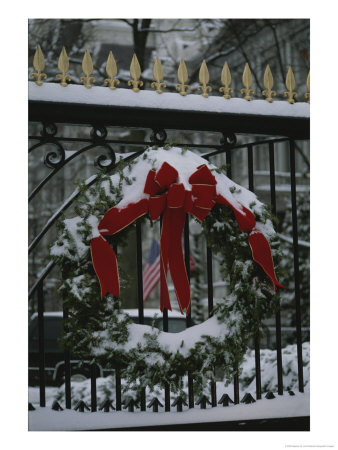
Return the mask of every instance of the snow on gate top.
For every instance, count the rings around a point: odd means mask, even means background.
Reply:
[[[119,88],[113,91],[106,87],[94,86],[90,89],[86,89],[83,85],[70,85],[65,88],[58,84],[54,83],[45,83],[41,86],[37,86],[34,82],[29,82],[29,100],[34,101],[59,102],[111,106],[138,107],[171,110],[198,111],[235,114],[269,115],[274,116],[310,118],[310,104],[302,102],[291,104],[286,101],[275,101],[270,103],[265,100],[256,100],[248,101],[242,98],[237,98],[225,99],[220,96],[211,96],[205,98],[197,94],[191,94],[184,97],[177,93],[165,93],[159,94],[153,91],[143,90],[136,93],[129,89]]]

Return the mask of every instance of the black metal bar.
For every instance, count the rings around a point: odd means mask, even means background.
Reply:
[[[168,412],[170,411],[170,384],[167,382],[164,383],[165,397],[165,411]],[[162,317],[163,324],[163,330],[164,332],[168,332],[168,312],[167,308],[163,308],[163,319]],[[163,217],[161,214],[160,219],[160,230],[162,230],[162,223]]]
[[[65,361],[64,367],[65,383],[65,401],[66,409],[71,409],[71,372],[70,357],[70,353],[69,348],[65,347],[64,355]],[[68,318],[68,310],[64,305],[63,307],[64,332],[65,334],[69,332],[68,326],[67,326],[66,322]]]
[[[214,304],[213,303],[213,280],[212,259],[212,253],[211,248],[207,246],[207,276],[208,296],[208,313],[210,318],[212,316]]]
[[[234,368],[234,402],[235,404],[239,404],[239,382],[238,369],[238,365],[239,364],[235,363]],[[227,177],[232,178],[232,171],[231,152],[231,148],[227,148],[226,151]]]
[[[170,412],[170,384],[166,382],[165,383],[165,410],[166,412]]]
[[[261,375],[260,354],[260,342],[258,333],[255,337],[254,341],[255,345],[255,361],[256,381],[256,399],[261,399]]]
[[[39,360],[39,382],[40,404],[41,408],[46,406],[45,387],[45,360],[44,337],[44,303],[43,284],[42,280],[38,286],[37,297],[38,295],[38,338]]]
[[[143,289],[143,281],[142,258],[142,233],[141,224],[139,220],[136,223],[136,241],[137,263],[137,278],[138,300],[138,318],[139,324],[144,324],[144,312]]]
[[[224,145],[213,145],[214,148],[219,147],[217,150],[207,154],[202,155],[205,159],[209,159],[210,157],[215,156],[221,153],[225,153],[224,152],[229,149],[232,150],[237,150],[245,148],[247,148],[248,143],[237,145],[236,145],[229,147],[225,150],[225,149]],[[268,144],[271,142],[276,142],[274,143],[281,142],[285,142],[290,140],[287,138],[282,138],[274,139],[276,138],[272,139],[264,139],[260,141],[255,141],[250,144],[254,146],[259,145]],[[228,160],[227,163],[228,165]]]
[[[293,235],[294,268],[295,297],[296,317],[297,347],[298,369],[298,383],[300,392],[304,392],[303,369],[302,346],[301,314],[300,284],[299,263],[298,240],[297,208],[296,191],[296,179],[295,172],[296,174],[295,161],[295,144],[293,140],[290,140],[290,169],[291,191],[292,213]]]
[[[168,332],[168,312],[167,308],[164,307],[163,310],[163,319],[162,317],[163,325],[163,331]]]
[[[154,141],[135,141],[131,140],[111,139],[106,139],[103,141],[107,144],[115,144],[131,146],[150,146],[154,145]],[[211,145],[209,144],[194,144],[186,142],[184,143],[178,143],[174,142],[170,145],[174,146],[183,147],[189,146],[195,148],[219,148],[220,146],[216,144]],[[58,136],[57,140],[61,142],[81,142],[83,143],[88,142],[89,144],[93,140],[89,138],[74,138],[70,137]],[[34,150],[45,143],[41,140],[41,136],[29,136],[28,139],[31,140],[37,140],[41,141],[29,148],[28,153],[30,153]],[[286,137],[285,140],[289,140]]]
[[[275,315],[276,344],[277,368],[278,392],[279,395],[283,395],[283,381],[282,358],[282,353],[281,330],[280,302],[278,298],[278,309]],[[269,157],[270,179],[270,194],[272,210],[272,214],[276,217],[277,207],[276,199],[275,178],[275,169],[274,146],[274,142],[269,142]]]
[[[231,153],[231,148],[227,148],[226,151],[226,163],[228,167],[227,168],[227,176],[230,178],[232,178],[232,170]]]
[[[234,133],[260,134],[267,135],[284,136],[297,139],[308,139],[310,133],[309,118],[246,114],[172,109],[160,109],[144,107],[133,107],[101,105],[81,104],[29,100],[29,121],[61,123],[92,124],[94,116],[96,123],[107,126],[141,127],[145,128],[210,131],[224,132],[224,124]]]
[[[247,145],[248,155],[248,172],[249,186],[249,190],[253,192],[254,191],[254,187],[253,168],[253,148],[251,144],[249,144]]]
[[[136,223],[136,240],[137,262],[137,276],[138,298],[138,318],[139,324],[144,324],[144,312],[143,289],[143,283],[142,250],[142,234],[141,223],[139,219]],[[146,411],[146,394],[145,387],[141,389],[140,403],[140,407],[141,411]]]
[[[140,398],[140,410],[142,411],[146,411],[146,389],[144,388],[141,389]]]
[[[255,356],[255,363],[256,385],[256,399],[261,399],[261,378],[260,355],[260,350],[259,333],[257,332],[254,338]],[[249,190],[254,193],[254,176],[253,153],[253,146],[249,143],[247,147],[248,151],[248,170]]]
[[[189,230],[189,217],[186,213],[186,217],[184,229],[184,246],[185,262],[186,270],[189,282],[190,284],[190,253]],[[193,382],[193,378],[188,370],[188,395],[189,401],[188,399],[189,408],[194,408],[194,399]],[[186,325],[188,329],[191,325],[192,327],[191,308],[191,304],[189,314],[186,315]]]
[[[272,209],[272,213],[275,217],[277,212],[276,203],[276,191],[275,184],[276,186],[275,179],[275,165],[274,146],[274,142],[270,142],[269,145],[269,158],[270,180],[270,196]]]
[[[121,395],[121,379],[120,370],[121,369],[117,368],[115,370],[115,378],[116,396],[116,411],[121,411],[122,406]]]
[[[234,404],[239,404],[240,399],[239,398],[239,381],[238,368],[238,364],[235,364],[234,367]]]
[[[207,246],[207,274],[208,296],[208,314],[210,318],[213,314],[213,283],[212,260],[212,253],[211,248]],[[211,393],[211,401],[212,407],[216,407],[217,405],[217,401],[216,382],[212,381],[211,381],[210,385]]]
[[[97,365],[94,363],[92,363],[90,367],[91,385],[91,412],[96,412],[97,410],[97,392],[96,377]]]

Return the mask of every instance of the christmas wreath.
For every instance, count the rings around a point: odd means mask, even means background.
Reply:
[[[60,220],[58,238],[49,251],[61,270],[61,282],[60,291],[64,304],[69,311],[68,330],[63,341],[76,354],[110,367],[119,367],[129,389],[170,385],[172,392],[181,391],[183,378],[189,370],[194,380],[194,391],[199,394],[214,378],[214,367],[223,367],[226,381],[231,379],[246,350],[249,338],[262,332],[262,321],[274,312],[277,304],[276,286],[281,286],[274,273],[279,260],[278,239],[273,228],[270,211],[251,192],[230,180],[222,171],[189,150],[172,147],[161,148],[151,147],[133,161],[126,164],[122,159],[113,175],[101,174],[95,185],[88,188],[84,183],[78,183],[81,194],[75,208],[76,217]],[[147,221],[150,225],[162,215],[161,246],[161,281],[160,310],[171,308],[166,278],[170,272],[181,314],[190,312],[190,292],[182,250],[182,233],[187,213],[201,224],[204,235],[213,252],[219,255],[221,270],[230,285],[224,299],[216,304],[212,316],[204,322],[179,333],[166,333],[150,326],[134,324],[123,310],[123,289],[129,278],[118,267],[119,254],[137,220]],[[118,242],[118,256],[113,249]]]

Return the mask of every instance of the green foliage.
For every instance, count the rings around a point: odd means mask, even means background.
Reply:
[[[262,332],[262,320],[275,312],[277,298],[270,282],[261,268],[253,261],[246,233],[241,232],[231,209],[223,206],[215,206],[202,224],[203,232],[212,251],[220,255],[222,273],[229,281],[230,293],[215,309],[216,321],[211,323],[220,330],[218,337],[209,336],[196,326],[195,331],[200,334],[195,345],[187,346],[184,340],[174,353],[159,343],[160,330],[144,326],[144,335],[136,334],[138,325],[131,323],[130,319],[122,310],[125,300],[122,288],[120,298],[116,299],[108,295],[100,300],[100,287],[92,265],[89,247],[95,227],[107,209],[118,203],[121,199],[123,186],[130,183],[132,171],[127,165],[120,165],[114,182],[106,175],[100,175],[95,188],[88,188],[82,183],[77,184],[82,193],[76,204],[77,218],[66,219],[59,223],[59,237],[51,250],[51,256],[60,267],[62,281],[59,289],[65,306],[69,311],[69,319],[65,325],[68,330],[63,339],[65,345],[79,358],[95,361],[107,368],[120,368],[122,376],[126,381],[126,389],[133,389],[138,395],[142,387],[147,386],[151,389],[169,383],[171,391],[183,395],[183,377],[189,369],[194,380],[194,390],[196,395],[202,392],[214,377],[212,368],[216,366],[223,369],[228,380],[232,379],[234,366],[242,361],[249,338]],[[111,244],[118,243],[119,254],[128,241],[130,226],[111,238]],[[275,261],[278,267],[278,241],[271,237],[271,247]],[[271,216],[266,209],[255,218],[264,223]],[[120,271],[121,287],[126,283],[126,274]],[[199,281],[196,273],[195,281],[197,289]]]

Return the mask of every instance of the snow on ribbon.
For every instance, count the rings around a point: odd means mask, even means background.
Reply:
[[[231,207],[241,230],[249,233],[249,242],[254,260],[261,266],[272,282],[276,291],[276,286],[283,287],[276,279],[269,242],[261,230],[262,226],[256,227],[255,217],[248,204],[248,198],[257,200],[253,194],[243,188],[242,202],[238,201],[230,190],[235,184],[224,175],[210,173],[213,166],[200,157],[188,151],[184,152],[178,148],[171,148],[169,152],[163,149],[146,151],[145,157],[139,157],[132,169],[132,174],[137,174],[133,188],[133,195],[129,189],[118,204],[107,211],[98,225],[99,236],[95,231],[91,244],[91,254],[94,268],[100,282],[102,297],[108,293],[119,296],[119,278],[115,252],[103,237],[115,234],[132,223],[138,218],[148,213],[152,220],[157,220],[162,214],[160,282],[161,280],[160,306],[161,312],[165,308],[171,310],[167,281],[167,272],[170,271],[180,310],[190,313],[190,290],[182,248],[182,236],[187,212],[202,222],[216,203]],[[149,166],[150,161],[155,167]]]

